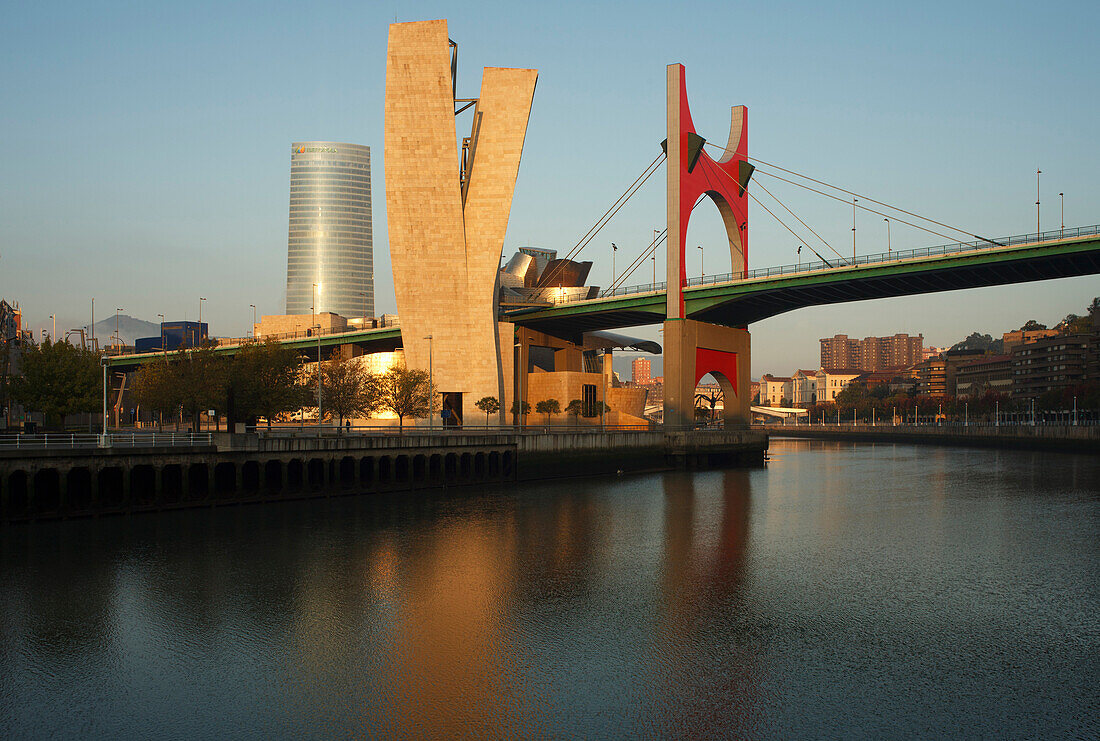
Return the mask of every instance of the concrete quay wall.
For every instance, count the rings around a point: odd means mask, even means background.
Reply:
[[[669,433],[658,432],[494,433],[449,433],[433,435],[219,436],[216,447],[193,449],[169,448],[18,451],[0,453],[0,522],[131,513],[183,508],[425,489],[608,473],[719,465],[762,465],[768,436],[756,430]]]
[[[984,425],[914,426],[856,425],[766,425],[759,428],[773,436],[878,442],[890,442],[1049,450],[1072,452],[1100,452],[1100,426],[1045,425],[1029,426],[990,426]]]

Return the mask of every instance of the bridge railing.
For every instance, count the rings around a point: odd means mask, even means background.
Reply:
[[[104,435],[84,433],[0,434],[0,450],[23,450],[109,448],[147,448],[204,446],[213,444],[212,433],[180,433],[148,432],[116,433]]]
[[[837,258],[829,261],[820,260],[735,272],[688,278],[685,286],[690,287],[729,283],[735,281],[814,272],[824,270],[865,265],[898,262],[921,257],[930,257],[975,251],[990,250],[1026,244],[1032,244],[1100,234],[1100,224],[997,238],[992,240],[979,240],[903,250],[891,250],[887,252]],[[617,288],[601,291],[598,298],[664,291],[667,286],[666,281]]]

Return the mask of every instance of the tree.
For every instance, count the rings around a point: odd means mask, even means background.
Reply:
[[[382,376],[379,383],[381,408],[396,414],[399,419],[399,427],[403,429],[403,419],[407,416],[422,418],[430,414],[435,406],[428,372],[420,369],[408,369],[403,366],[394,366]]]
[[[994,342],[994,340],[991,335],[978,332],[973,332],[965,339],[950,347],[951,350],[977,350],[986,351],[990,350]]]
[[[560,403],[555,399],[551,398],[537,402],[535,409],[536,413],[546,414],[547,420],[547,425],[549,425],[550,419],[550,415],[560,413]]]
[[[511,414],[514,416],[519,416],[526,417],[531,411],[531,406],[529,402],[516,400],[513,404],[511,410]],[[521,418],[520,423],[522,424],[523,420]]]
[[[1032,331],[1043,330],[1048,329],[1046,325],[1040,323],[1033,319],[1029,319],[1020,329],[1019,331]]]
[[[167,362],[155,361],[142,366],[136,371],[133,387],[134,396],[140,405],[158,413],[158,427],[160,427],[165,414],[173,416],[177,413],[181,405],[181,396],[175,367]]]
[[[324,391],[324,410],[338,417],[338,423],[341,427],[346,419],[357,415],[368,416],[374,413],[380,407],[380,379],[376,375],[366,372],[359,362],[348,358],[338,357],[320,364]],[[315,387],[317,383],[317,372],[314,371],[308,385]]]
[[[484,412],[486,416],[486,428],[489,424],[489,415],[498,413],[500,409],[500,401],[495,397],[488,396],[480,398],[475,404],[475,407]]]
[[[253,422],[260,417],[264,417],[269,429],[273,419],[280,414],[297,409],[307,402],[310,393],[302,378],[301,365],[297,352],[283,345],[273,338],[268,338],[263,342],[249,343],[241,347],[233,361],[230,374],[230,392],[233,398],[234,411],[239,417]]]
[[[583,410],[583,402],[579,399],[572,399],[566,406],[564,412],[574,417],[574,424],[577,424],[577,419]]]
[[[94,412],[100,407],[102,372],[98,356],[93,352],[76,347],[66,342],[55,342],[48,339],[41,344],[27,343],[23,346],[22,361],[22,377],[14,380],[12,397],[29,410],[41,412],[50,424],[63,424],[65,415],[84,412]]]
[[[229,363],[226,357],[216,353],[210,344],[196,349],[182,349],[174,354],[176,377],[181,406],[184,412],[191,416],[194,432],[199,430],[200,413],[206,409],[226,410],[226,396],[229,380]]]

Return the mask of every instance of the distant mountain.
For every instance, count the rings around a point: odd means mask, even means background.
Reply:
[[[160,324],[135,318],[125,314],[118,314],[118,334],[125,345],[133,345],[136,338],[160,336]],[[95,335],[101,347],[111,343],[116,331],[115,316],[111,316],[95,323]]]

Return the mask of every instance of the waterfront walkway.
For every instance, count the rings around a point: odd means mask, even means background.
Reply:
[[[1032,426],[1024,424],[1004,425],[975,424],[925,425],[892,425],[888,423],[876,425],[865,424],[789,425],[761,425],[753,427],[774,436],[859,441],[961,445],[987,447],[1059,450],[1070,452],[1100,452],[1100,425],[1045,424]]]

